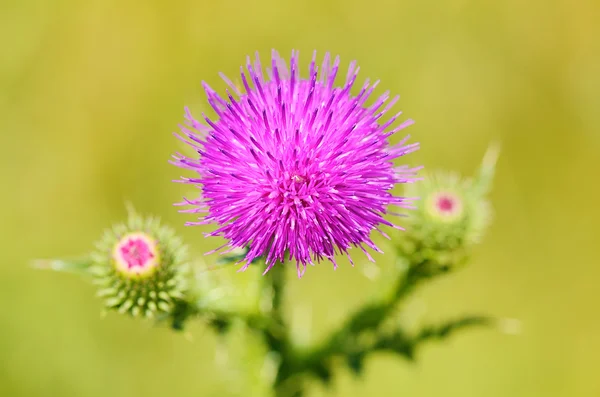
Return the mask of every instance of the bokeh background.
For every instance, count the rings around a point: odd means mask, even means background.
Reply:
[[[124,201],[132,201],[140,211],[158,214],[182,233],[197,254],[216,247],[219,241],[202,239],[202,229],[182,227],[187,218],[170,205],[190,189],[171,183],[181,172],[166,161],[182,145],[171,135],[183,118],[183,106],[206,110],[200,83],[204,79],[220,90],[219,70],[235,78],[246,55],[259,50],[265,59],[272,47],[287,55],[298,48],[305,68],[314,49],[340,54],[344,64],[358,59],[362,78],[382,79],[379,90],[402,94],[398,107],[418,123],[408,130],[423,148],[405,160],[415,165],[472,173],[490,141],[499,140],[503,148],[492,198],[498,216],[469,267],[427,286],[416,295],[429,320],[480,312],[520,320],[520,333],[513,335],[494,330],[472,330],[421,350],[416,364],[383,355],[369,360],[363,380],[354,380],[344,368],[330,391],[316,385],[310,396],[404,395],[409,396],[600,396],[599,248],[600,196],[600,3],[593,0],[520,1],[439,0],[411,1],[229,1],[4,0],[0,1],[0,168],[0,396],[122,397],[129,396],[228,396],[219,365],[215,364],[215,337],[200,324],[191,328],[192,339],[114,314],[102,319],[93,287],[73,276],[32,270],[29,265],[32,258],[71,256],[87,252],[104,227],[125,217]],[[312,308],[312,338],[317,339],[341,321],[350,308],[370,295],[374,284],[363,275],[360,262],[354,269],[346,265],[334,272],[328,265],[310,269],[301,281],[291,279],[290,300],[304,312]],[[389,266],[393,258],[378,255],[378,265]]]

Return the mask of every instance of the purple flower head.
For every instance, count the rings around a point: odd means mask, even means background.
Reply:
[[[298,53],[293,51],[288,68],[284,60],[273,50],[270,67],[264,73],[257,54],[253,64],[248,56],[245,72],[241,67],[242,92],[229,79],[222,77],[230,88],[225,99],[203,82],[209,103],[218,117],[214,121],[203,115],[206,124],[199,123],[186,108],[186,125],[181,127],[182,139],[199,154],[193,159],[177,153],[173,162],[177,166],[195,171],[198,177],[181,179],[202,188],[201,197],[194,200],[184,199],[183,205],[191,205],[192,209],[183,211],[204,214],[200,221],[187,224],[217,224],[218,228],[206,236],[222,236],[229,242],[213,252],[228,246],[227,252],[240,247],[249,247],[241,270],[245,270],[256,257],[265,256],[267,271],[278,261],[283,261],[287,254],[289,260],[296,262],[299,277],[303,274],[307,264],[313,264],[327,258],[337,267],[334,256],[344,252],[352,262],[347,249],[358,246],[372,260],[364,246],[380,251],[370,238],[370,231],[377,230],[385,236],[380,224],[402,229],[383,218],[389,205],[410,209],[410,199],[393,195],[390,191],[396,184],[414,181],[416,170],[406,166],[394,167],[393,160],[417,149],[418,143],[406,144],[408,136],[396,145],[388,144],[388,137],[412,124],[412,120],[405,121],[394,128],[390,128],[401,112],[384,122],[380,119],[397,102],[398,96],[388,102],[388,91],[367,106],[367,100],[379,82],[370,85],[368,79],[356,96],[350,93],[359,70],[354,61],[350,64],[344,83],[340,88],[334,85],[340,62],[337,56],[332,65],[329,53],[325,55],[320,71],[313,56],[307,79],[301,78],[298,69]]]

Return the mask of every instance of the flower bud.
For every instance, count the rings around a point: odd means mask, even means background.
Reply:
[[[423,175],[423,181],[407,185],[406,196],[420,198],[416,203],[416,210],[409,215],[406,230],[401,234],[398,244],[400,252],[410,259],[411,263],[420,263],[427,262],[437,267],[448,268],[462,264],[469,253],[469,248],[480,240],[491,220],[492,210],[486,197],[491,185],[498,149],[494,146],[487,153],[476,177],[472,179],[463,178],[455,173],[437,172]]]
[[[101,286],[98,295],[104,299],[105,305],[109,308],[136,316],[153,317],[160,313],[170,313],[176,300],[183,299],[187,286],[187,278],[186,248],[173,230],[160,224],[159,220],[153,217],[143,218],[130,209],[128,221],[124,224],[117,225],[106,231],[103,237],[96,246],[96,250],[91,256],[91,265],[89,271],[93,275],[95,284]]]

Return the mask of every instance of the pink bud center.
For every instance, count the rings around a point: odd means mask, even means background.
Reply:
[[[155,241],[148,235],[141,233],[133,233],[125,236],[116,244],[114,251],[114,256],[118,270],[127,275],[149,275],[158,263],[158,254]]]
[[[145,241],[140,238],[133,238],[128,240],[125,244],[120,247],[121,256],[127,264],[128,268],[139,267],[143,267],[150,259],[154,258],[154,254],[151,252],[150,248]]]
[[[437,206],[440,211],[445,213],[453,211],[455,207],[455,203],[453,198],[446,196],[442,196],[438,198],[437,202]]]
[[[447,191],[441,191],[431,195],[427,201],[427,210],[430,216],[438,220],[445,222],[453,222],[459,219],[463,216],[463,202],[462,197],[451,192]]]

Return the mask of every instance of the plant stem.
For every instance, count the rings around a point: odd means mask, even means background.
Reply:
[[[270,278],[270,283],[272,290],[272,313],[273,319],[281,324],[285,323],[284,322],[283,317],[283,304],[285,284],[285,270],[286,268],[284,263],[277,264],[265,275]]]
[[[392,295],[388,300],[365,306],[354,313],[346,322],[345,326],[328,338],[326,344],[332,347],[323,350],[336,350],[332,345],[338,345],[338,348],[343,346],[340,339],[356,336],[361,332],[370,329],[375,329],[379,327],[388,316],[395,308],[397,304],[413,291],[423,277],[422,269],[425,264],[421,264],[414,266],[410,266],[404,275],[399,279]]]
[[[302,397],[304,390],[302,379],[297,379],[287,375],[294,375],[289,373],[290,364],[293,360],[291,352],[283,310],[285,287],[285,274],[286,268],[285,263],[277,263],[267,274],[269,287],[271,288],[272,305],[271,314],[271,320],[275,327],[275,333],[273,329],[263,328],[262,330],[266,344],[271,351],[279,354],[280,362],[274,387],[274,392],[277,397]],[[283,383],[284,380],[288,380],[288,382]]]
[[[357,340],[362,333],[369,330],[377,330],[399,303],[419,285],[422,280],[438,275],[444,271],[437,269],[433,270],[428,262],[424,261],[420,263],[410,265],[408,269],[398,281],[393,293],[389,299],[368,305],[360,309],[350,316],[342,328],[335,332],[322,343],[295,360],[293,368],[288,369],[290,375],[306,372],[312,373],[327,382],[331,375],[330,362],[334,356],[348,356],[359,349]]]
[[[284,354],[287,348],[287,330],[283,314],[283,305],[285,286],[285,265],[282,263],[274,266],[266,275],[266,280],[271,291],[272,304],[270,316],[271,328],[264,327],[262,330],[269,350],[277,353],[281,355],[281,360],[284,360]]]

